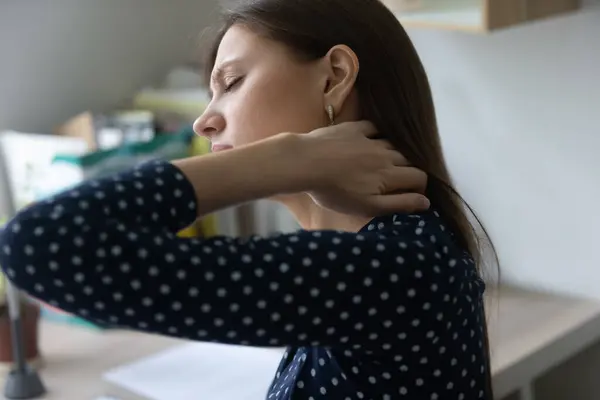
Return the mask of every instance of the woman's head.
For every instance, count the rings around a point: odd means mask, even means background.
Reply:
[[[307,132],[327,123],[326,107],[331,104],[335,111],[336,121],[367,119],[373,121],[384,135],[391,139],[417,164],[426,147],[435,147],[434,152],[440,152],[431,97],[425,73],[415,50],[406,33],[391,12],[377,0],[261,0],[257,1],[236,1],[223,12],[223,24],[207,61],[207,74],[214,96],[208,110],[197,122],[196,129],[218,144],[239,145],[284,131]],[[424,120],[428,126],[421,126]]]
[[[237,22],[225,30],[219,40],[208,78],[212,93],[212,101],[204,115],[196,122],[196,131],[210,138],[215,144],[236,146],[255,141],[284,131],[297,132],[308,132],[324,125],[327,121],[325,110],[328,105],[332,105],[340,121],[343,115],[348,121],[358,118],[357,99],[354,86],[359,67],[357,57],[351,49],[342,45],[335,46],[324,55],[310,59],[286,44],[257,33],[255,28]]]

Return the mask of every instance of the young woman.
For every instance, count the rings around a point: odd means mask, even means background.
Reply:
[[[484,286],[478,268],[479,248],[460,199],[452,187],[440,146],[432,99],[425,72],[408,37],[393,15],[378,0],[247,0],[226,11],[208,65],[212,102],[195,124],[195,131],[211,139],[215,154],[173,162],[153,162],[114,177],[86,183],[23,211],[8,225],[1,238],[0,263],[13,282],[33,296],[88,319],[128,328],[198,340],[257,346],[288,346],[266,398],[271,399],[492,399],[483,296]],[[249,238],[180,239],[174,234],[207,212],[259,198],[273,198],[286,204],[305,229],[294,234]]]

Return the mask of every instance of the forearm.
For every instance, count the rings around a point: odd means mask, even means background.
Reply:
[[[173,163],[185,176],[193,186],[196,196],[198,217],[234,205],[286,193],[295,193],[309,190],[311,185],[307,166],[303,165],[301,157],[294,157],[300,150],[301,141],[295,134],[281,134],[275,137],[228,151],[174,161]]]

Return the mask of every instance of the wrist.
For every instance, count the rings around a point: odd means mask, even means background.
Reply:
[[[283,133],[267,139],[231,150],[176,161],[172,163],[180,169],[192,185],[196,194],[199,215],[203,215],[220,209],[251,201],[281,195],[310,191],[314,185],[313,178],[317,176],[310,165],[306,142],[299,134]]]
[[[315,175],[310,160],[310,153],[307,148],[307,144],[303,134],[289,133],[282,133],[261,142],[256,143],[256,147],[263,147],[264,154],[261,158],[261,164],[262,166],[260,174],[267,177],[266,181],[271,185],[270,191],[270,195],[291,194],[309,191],[314,185]]]

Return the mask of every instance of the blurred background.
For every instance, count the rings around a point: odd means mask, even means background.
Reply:
[[[546,399],[600,399],[600,387],[594,374],[600,365],[600,251],[598,200],[600,196],[600,122],[600,0],[385,0],[408,30],[427,69],[435,99],[444,149],[458,189],[483,220],[499,252],[502,274],[501,287],[489,291],[494,299],[490,313],[497,398]],[[205,141],[194,136],[190,126],[206,105],[207,95],[200,78],[201,33],[216,18],[217,0],[107,0],[103,1],[55,0],[0,0],[0,225],[25,205],[91,177],[108,174],[153,158],[177,158],[210,152]],[[25,331],[29,362],[38,369],[49,390],[48,398],[64,400],[114,398],[121,400],[260,399],[278,362],[279,352],[184,343],[164,338],[105,329],[23,298]],[[267,234],[277,231],[293,231],[299,227],[285,209],[271,202],[261,201],[212,214],[180,234],[188,236]],[[7,372],[12,362],[9,325],[4,310],[0,319],[0,361]],[[238,359],[239,376],[248,386],[241,396],[225,385],[231,373],[219,360]],[[244,368],[256,356],[263,364]]]

